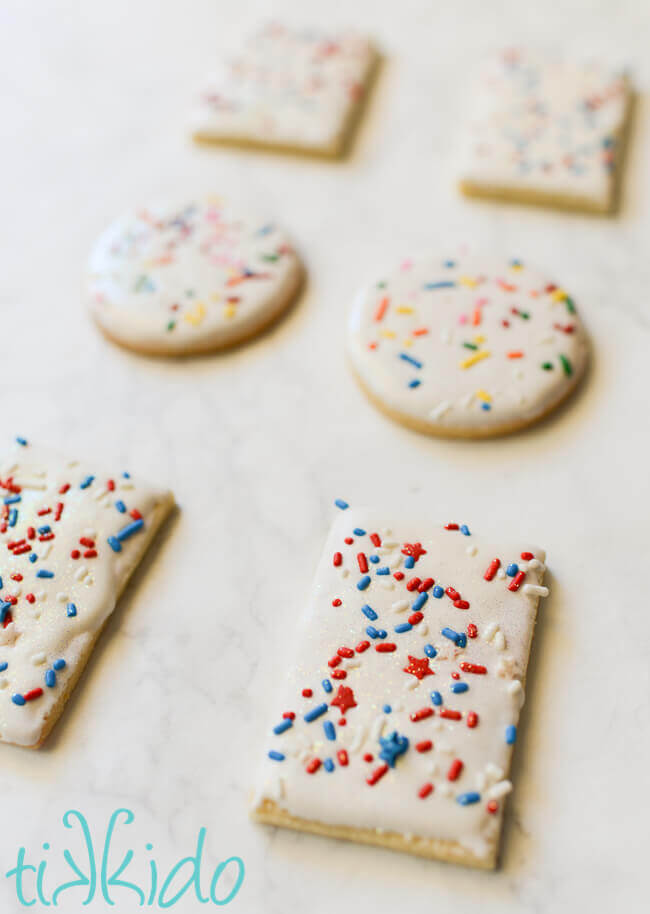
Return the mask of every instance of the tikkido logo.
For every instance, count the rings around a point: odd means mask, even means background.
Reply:
[[[58,906],[62,899],[64,909],[72,900],[85,906],[93,903],[117,906],[116,910],[125,910],[122,905],[167,909],[184,899],[206,905],[224,906],[234,900],[243,885],[245,869],[243,860],[237,856],[230,856],[212,868],[203,863],[206,828],[199,828],[195,852],[180,859],[164,871],[153,855],[153,843],[144,844],[146,854],[138,858],[133,848],[124,849],[124,832],[116,836],[117,826],[131,825],[136,817],[130,809],[120,808],[112,812],[105,832],[98,842],[94,841],[88,821],[82,813],[72,809],[65,812],[61,820],[65,828],[74,830],[80,849],[73,853],[67,849],[62,850],[62,859],[53,860],[49,842],[44,843],[42,858],[28,861],[25,847],[19,847],[15,866],[4,874],[12,884],[17,899],[24,907],[43,906]],[[65,879],[61,880],[61,867],[65,868]],[[56,866],[57,876],[50,875]]]

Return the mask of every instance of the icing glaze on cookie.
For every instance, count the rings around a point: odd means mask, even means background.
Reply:
[[[507,777],[523,695],[523,685],[538,602],[549,591],[542,585],[545,553],[526,542],[509,545],[477,537],[466,524],[397,520],[378,510],[344,510],[330,532],[299,633],[296,661],[281,678],[287,680],[266,738],[267,753],[254,806],[262,810],[267,799],[300,820],[455,842],[480,862],[495,858],[504,798],[511,788]]]
[[[559,202],[582,203],[599,210],[608,209],[612,201],[613,177],[618,162],[629,99],[629,87],[624,77],[598,65],[559,60],[529,51],[509,50],[491,59],[476,86],[462,153],[459,177],[465,189],[519,192],[525,198],[527,193],[545,194]]]
[[[176,206],[152,205],[113,223],[99,239],[90,259],[87,292],[90,309],[102,329],[112,338],[131,348],[170,354],[215,349],[238,341],[257,331],[289,305],[301,279],[301,266],[288,238],[273,224],[245,219],[220,198],[212,197]]]
[[[195,137],[208,140],[231,140],[331,154],[340,151],[347,129],[362,98],[375,55],[367,40],[355,34],[327,35],[316,31],[294,30],[272,23],[252,36],[236,58],[223,64],[202,95],[193,122]]]
[[[107,474],[94,467],[24,443],[1,465],[0,484],[2,503],[0,522],[0,740],[29,747],[38,742],[56,703],[86,662],[88,651],[114,606],[121,589],[142,556],[153,533],[172,505],[171,494],[132,479],[128,473]]]
[[[450,434],[490,435],[521,426],[545,414],[573,387],[585,367],[587,352],[586,338],[570,294],[519,261],[470,258],[446,261],[431,258],[404,262],[394,274],[366,288],[357,299],[349,324],[349,350],[354,370],[371,397],[393,415],[424,430]]]

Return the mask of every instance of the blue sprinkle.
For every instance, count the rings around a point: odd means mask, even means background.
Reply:
[[[366,630],[366,634],[371,638],[374,639],[378,638],[379,636],[378,630],[373,626],[367,626]]]
[[[412,389],[417,387],[420,386],[421,382],[419,379],[413,379],[415,380],[410,381],[408,385],[408,387]]]
[[[358,590],[363,591],[368,587],[371,582],[371,576],[365,575],[358,581],[356,586]]]
[[[71,602],[67,604],[67,616],[70,617],[75,617],[77,614],[77,609],[75,604]]]
[[[48,570],[43,569],[39,569],[35,575],[39,578],[54,578],[54,573]]]
[[[459,648],[465,648],[467,644],[467,638],[465,633],[459,633],[456,643]]]
[[[514,577],[518,573],[519,569],[517,563],[512,563],[507,566],[506,570],[506,574],[511,577]]]
[[[53,664],[53,666],[54,670],[59,671],[65,668],[66,666],[66,661],[62,658],[58,658]]]
[[[276,725],[273,729],[274,734],[279,735],[289,729],[293,726],[293,722],[290,718],[286,718]]]
[[[308,711],[304,716],[304,721],[308,723],[312,722],[323,714],[327,712],[328,708],[327,703],[321,703]]]
[[[412,604],[412,611],[419,611],[422,607],[427,602],[428,598],[428,594],[426,592],[422,592]]]
[[[327,772],[331,773],[335,767],[333,760],[331,758],[327,758],[323,760],[323,766]]]
[[[91,485],[95,478],[94,476],[90,475],[85,478],[80,485],[80,489],[85,489],[89,487]]]
[[[26,439],[22,437],[16,437],[16,441],[19,445],[23,446],[27,446],[28,443]]]
[[[336,739],[336,733],[334,725],[331,721],[327,720],[323,724],[323,728],[325,735],[328,740],[333,741]]]
[[[367,618],[371,621],[375,621],[378,617],[378,614],[367,604],[362,607],[362,611]]]
[[[51,532],[51,527],[48,525],[44,525],[38,528],[38,534],[43,535],[47,534]]]
[[[5,662],[0,663],[0,672],[4,672],[8,667],[8,662],[4,661]]]
[[[467,536],[471,536],[470,531],[467,525],[464,524],[460,526],[460,531],[463,535]]]
[[[390,569],[386,566],[382,566],[381,568],[377,569],[376,574],[379,575],[389,575],[390,573]]]
[[[107,540],[108,544],[109,544],[115,553],[120,552],[122,548],[120,542],[113,536],[109,536]]]
[[[436,282],[424,283],[424,288],[430,290],[440,289],[447,288],[451,288],[455,287],[456,283],[452,281],[440,281]],[[447,262],[444,266],[449,266],[453,265],[453,262]]]
[[[387,636],[387,631],[382,629],[378,629],[377,632],[377,637],[380,639],[385,639]]]
[[[411,569],[413,568],[415,564],[415,560],[413,556],[407,556],[405,560],[404,564],[407,569]]]
[[[267,753],[269,758],[275,761],[285,761],[285,755],[275,750],[271,750]]]
[[[508,745],[512,745],[516,740],[517,730],[515,725],[510,725],[506,727],[505,734],[505,740]]]
[[[440,599],[444,594],[444,589],[439,585],[435,585],[432,592],[434,597],[438,599]]]
[[[334,503],[336,507],[337,507],[342,510],[346,510],[349,506],[349,504],[343,500],[341,499],[336,499]]]
[[[442,705],[443,701],[442,694],[438,691],[431,691],[431,697],[432,703],[436,706]]]
[[[12,605],[9,601],[0,601],[0,624],[3,623],[7,614],[10,610]]]
[[[442,635],[456,643],[459,637],[459,633],[449,627],[442,628]]]
[[[372,555],[368,557],[370,562],[374,564],[377,564],[380,560],[379,556],[377,555]]]
[[[122,475],[124,477],[122,478],[129,479],[131,474],[125,471]]]
[[[407,353],[400,353],[399,356],[401,359],[413,365],[415,368],[420,369],[422,368],[422,363]]]
[[[404,633],[411,630],[413,626],[408,622],[407,622],[396,625],[393,630],[397,633]]]
[[[322,680],[322,684],[321,682],[323,688],[326,693],[331,693],[333,689],[333,687],[330,680],[326,678],[326,679]]]
[[[18,706],[22,706],[26,703],[23,695],[19,693],[12,694],[12,702]]]
[[[392,712],[392,709],[391,705],[387,704],[386,703],[383,707],[383,709],[384,713],[388,714]]]
[[[36,562],[38,557],[37,557],[36,553],[32,553],[34,552],[30,553],[28,557],[29,561],[33,563]]]
[[[53,669],[51,669],[46,671],[45,676],[45,683],[47,687],[53,688],[56,684],[56,674]]]
[[[452,260],[448,260],[443,263],[443,265],[447,268],[453,268],[456,264],[456,262]]]
[[[3,584],[2,578],[0,575],[0,590],[3,589],[4,585]]]
[[[361,528],[354,528],[353,533],[358,537],[366,535],[366,531]]]
[[[116,539],[121,542],[140,530],[144,525],[144,520],[141,518],[130,523],[119,531],[116,535]]]
[[[468,793],[461,794],[455,799],[459,804],[464,806],[473,804],[479,802],[482,796],[477,792],[466,792]]]
[[[489,411],[491,410],[491,406],[488,402],[483,402],[481,405],[481,409],[485,411]]]
[[[121,500],[119,500],[115,502],[115,506],[117,510],[121,513],[125,513],[127,509],[125,503]]]
[[[437,654],[436,649],[430,644],[426,644],[424,647],[424,651],[425,655],[431,659],[435,658]]]
[[[464,682],[454,682],[451,686],[451,691],[456,694],[460,694],[465,692],[469,690],[469,686]]]
[[[21,502],[22,499],[20,495],[11,495],[13,496],[8,496],[4,498],[4,504],[9,505]]]
[[[18,517],[18,513],[16,509],[12,509],[9,514],[8,525],[11,527],[15,526]]]

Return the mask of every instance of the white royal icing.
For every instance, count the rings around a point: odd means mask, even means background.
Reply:
[[[153,204],[114,222],[99,239],[90,258],[87,291],[88,304],[100,326],[114,339],[132,347],[171,353],[218,348],[245,338],[285,308],[296,290],[301,276],[301,265],[286,235],[273,224],[243,217],[221,198],[214,196],[178,205]]]
[[[560,401],[582,373],[587,359],[587,340],[570,295],[536,271],[516,261],[464,257],[450,262],[432,258],[404,262],[396,272],[360,292],[350,318],[348,346],[353,367],[364,386],[389,410],[434,432],[490,434],[534,420]]]
[[[460,160],[459,179],[478,189],[504,189],[524,193],[532,191],[570,201],[583,201],[598,209],[607,209],[611,202],[614,174],[619,156],[629,97],[629,89],[625,78],[601,65],[559,60],[531,50],[508,50],[489,60],[475,88]]]
[[[477,537],[464,524],[455,529],[420,521],[391,523],[391,548],[386,550],[385,514],[377,510],[344,510],[329,535],[309,602],[298,628],[296,662],[289,670],[266,741],[268,756],[262,765],[255,806],[270,798],[292,816],[315,822],[456,842],[482,860],[493,859],[500,827],[502,799],[511,787],[504,780],[508,771],[523,694],[520,684],[513,696],[513,684],[525,677],[539,595],[522,590],[524,582],[541,585],[544,566],[515,569],[529,552],[542,561],[545,553],[526,544],[508,546]],[[380,738],[387,739],[395,731],[409,746],[373,784],[367,783],[388,761],[381,757]],[[392,573],[399,596],[409,602],[409,613],[396,612],[396,596],[378,586],[386,576],[387,556],[397,559]],[[508,654],[499,654],[493,642],[496,630],[504,632]],[[488,572],[496,558],[507,572],[504,579]],[[327,709],[309,723],[304,716],[323,704]],[[420,578],[426,597],[407,582]],[[289,727],[282,716],[287,711],[296,714]],[[393,652],[378,652],[378,647],[396,645]],[[304,688],[313,690],[312,697],[302,697]],[[421,636],[422,624],[428,625],[428,636]],[[476,548],[470,556],[467,550],[468,541]],[[410,556],[418,558],[409,570]]]
[[[252,36],[235,59],[223,63],[202,95],[193,119],[193,128],[197,138],[212,140],[234,139],[239,141],[292,147],[314,152],[338,152],[344,140],[348,125],[362,98],[375,55],[367,39],[348,33],[329,35],[313,30],[294,30],[278,24],[270,24]]]
[[[120,473],[111,476],[89,465],[38,447],[24,445],[1,464],[0,477],[1,518],[0,523],[0,660],[2,683],[0,690],[0,740],[29,747],[37,743],[49,714],[60,695],[85,662],[88,648],[112,611],[123,586],[144,553],[152,534],[171,507],[171,495]],[[15,702],[27,694],[24,705]],[[41,688],[43,693],[28,697]]]

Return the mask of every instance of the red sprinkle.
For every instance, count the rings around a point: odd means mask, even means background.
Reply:
[[[423,799],[430,795],[433,791],[433,785],[430,783],[426,783],[418,790],[418,796]]]
[[[39,687],[31,690],[25,693],[24,693],[23,697],[26,702],[33,700],[39,697],[43,694],[43,689]]]
[[[310,688],[304,688],[302,691],[302,695],[304,698],[308,698],[312,697],[313,693],[312,689]]]
[[[22,581],[23,579],[23,575],[19,573],[16,573],[11,575],[11,579],[17,581]]]
[[[335,668],[339,665],[341,661],[341,657],[337,654],[332,657],[328,662],[328,666],[331,668]]]
[[[370,646],[370,642],[365,640],[358,643],[355,648],[356,653],[362,653],[366,651]]]
[[[374,759],[374,756],[370,753],[365,753],[363,756],[363,760],[367,763],[371,763]]]
[[[365,780],[369,786],[373,786],[385,775],[388,770],[388,764],[384,763],[375,769],[371,775]]]
[[[28,602],[33,604],[35,601],[35,595],[32,593],[28,593],[25,598]]]
[[[115,490],[115,483],[113,479],[109,479],[107,482],[107,488],[110,492]]]
[[[469,623],[467,627],[467,633],[468,637],[472,639],[476,638],[478,634],[478,630],[477,626],[473,623]]]
[[[459,529],[459,525],[456,523],[447,523],[449,524],[445,524],[444,528],[450,531],[454,531]]]
[[[66,494],[70,487],[70,483],[65,483],[60,487],[59,492],[60,495]]]
[[[439,714],[441,718],[455,720],[460,720],[462,716],[460,712],[455,710],[447,709],[445,708],[440,711]]]
[[[331,674],[333,679],[339,680],[346,679],[347,675],[346,671],[341,669],[336,669]]]
[[[459,593],[452,587],[447,587],[445,591],[448,597],[454,601],[459,601],[461,598]]]
[[[529,561],[533,559],[535,555],[531,552],[526,551],[521,553],[521,559],[525,561]]]
[[[422,581],[418,587],[418,592],[425,592],[431,588],[435,584],[435,580],[432,578],[427,578],[423,581]]]
[[[36,536],[36,531],[34,527],[30,525],[27,530],[27,537],[30,539],[34,539]]]
[[[394,578],[398,581],[402,581],[404,577],[405,576],[403,572],[399,571],[398,571],[393,574]]]
[[[310,774],[314,774],[321,766],[321,762],[319,758],[314,758],[307,764],[306,768],[306,772]]]
[[[457,672],[455,671],[451,673],[451,678],[455,680],[459,680],[460,678],[460,674]]]
[[[419,623],[423,619],[423,615],[420,611],[416,611],[408,617],[408,621],[411,625],[415,625]]]
[[[483,675],[487,673],[487,669],[485,666],[471,663],[469,662],[460,662],[460,668],[463,672],[475,674],[479,675]]]
[[[351,545],[354,541],[355,540],[351,537],[346,537],[344,540],[344,541],[347,545]]]
[[[71,558],[76,560],[80,558],[81,554],[79,550],[74,548],[71,552]]]
[[[511,581],[508,586],[508,590],[512,592],[518,591],[525,577],[525,571],[519,571]]]
[[[472,729],[476,727],[478,723],[478,715],[475,711],[470,711],[467,715],[467,726]]]
[[[486,808],[489,813],[494,814],[498,811],[498,803],[494,800],[492,800],[487,803]]]
[[[460,775],[463,769],[463,762],[459,759],[454,759],[451,764],[449,769],[447,773],[447,779],[450,781],[455,781]]]
[[[463,599],[459,599],[454,601],[454,606],[459,609],[463,610],[467,610],[470,606],[469,602]]]
[[[368,563],[366,557],[364,553],[358,553],[357,557],[360,573],[365,574],[368,570]]]
[[[346,749],[342,749],[337,752],[337,758],[340,765],[344,767],[348,765],[348,755]]]
[[[380,547],[382,543],[380,536],[376,533],[372,533],[369,538],[375,547]]]
[[[495,557],[491,562],[484,574],[484,579],[487,581],[491,581],[500,567],[501,563],[499,559]]]
[[[95,541],[87,537],[82,537],[78,540],[80,544],[88,548],[95,548]]]
[[[342,554],[339,552],[335,552],[333,558],[333,564],[336,568],[342,564]]]
[[[410,716],[410,720],[413,722],[418,722],[434,715],[434,710],[430,707],[425,707],[413,713]]]
[[[132,518],[136,520],[142,519],[142,515],[140,511],[139,510],[134,508],[129,513]]]
[[[433,744],[431,740],[424,740],[415,744],[416,751],[422,753],[430,751],[433,747]]]
[[[341,657],[346,659],[350,659],[354,656],[354,652],[352,649],[342,646],[337,650],[337,654]]]
[[[57,502],[54,518],[55,521],[59,521],[61,517],[62,513],[64,509],[64,504],[60,501],[58,504]]]
[[[295,713],[290,711],[288,711],[283,713],[283,716],[282,714],[283,719],[287,719],[294,720],[295,718]]]
[[[382,642],[374,647],[377,652],[384,653],[394,652],[396,649],[396,644],[389,642]]]
[[[335,607],[342,605],[342,602],[340,598],[335,598],[332,602],[332,606]]]
[[[412,592],[420,587],[421,582],[422,584],[420,577],[414,577],[407,582],[406,587],[408,591]]]
[[[95,549],[86,549],[83,554],[85,558],[92,558],[97,557],[98,553]]]

